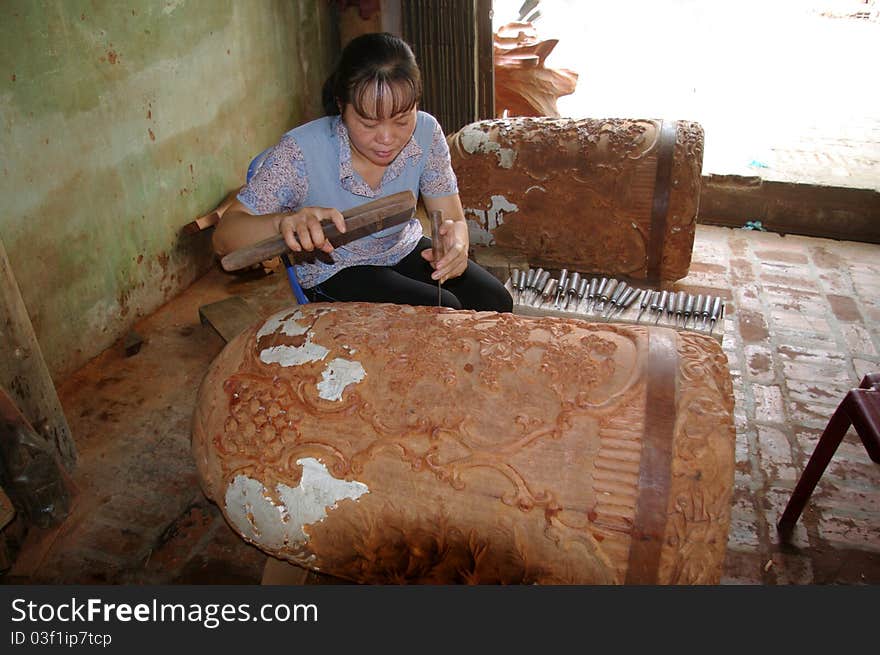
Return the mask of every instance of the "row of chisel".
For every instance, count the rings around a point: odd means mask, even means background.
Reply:
[[[631,307],[637,308],[636,324],[640,321],[646,312],[658,325],[663,318],[665,323],[685,329],[714,331],[715,323],[724,317],[724,301],[717,296],[699,294],[695,295],[679,291],[655,290],[633,287],[624,281],[606,277],[583,277],[577,272],[569,273],[568,269],[562,269],[558,278],[554,278],[549,271],[540,268],[523,271],[515,268],[507,283],[516,304],[539,308],[543,307],[583,314],[591,314],[607,320],[622,316]]]

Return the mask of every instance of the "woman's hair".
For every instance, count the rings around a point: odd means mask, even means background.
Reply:
[[[369,118],[379,118],[383,108],[390,107],[389,117],[411,109],[420,100],[422,88],[420,71],[410,46],[400,38],[388,33],[368,33],[352,39],[344,49],[334,72],[324,84],[322,98],[326,115],[339,115],[346,104],[351,104],[359,115]]]

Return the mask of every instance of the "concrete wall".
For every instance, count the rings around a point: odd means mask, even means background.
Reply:
[[[332,2],[309,0],[54,0],[6,0],[0,8],[0,138],[2,149],[0,233],[49,369],[57,381],[118,340],[135,321],[181,291],[211,266],[210,233],[180,237],[180,227],[214,207],[228,191],[242,183],[249,159],[295,125],[320,115],[320,88],[338,50],[338,30]]]

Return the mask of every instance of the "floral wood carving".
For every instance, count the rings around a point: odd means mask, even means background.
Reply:
[[[532,266],[647,278],[649,248],[660,248],[659,280],[674,281],[687,275],[691,259],[700,192],[704,135],[699,123],[677,120],[670,180],[664,232],[651,235],[655,194],[663,189],[656,185],[661,120],[647,119],[510,118],[480,121],[466,126],[448,137],[452,164],[458,178],[460,193],[473,245],[498,246],[524,255]]]
[[[639,484],[640,439],[651,410],[645,406],[645,365],[653,328],[429,308],[347,303],[292,308],[243,333],[223,350],[202,383],[194,425],[193,448],[204,489],[243,537],[276,556],[359,582],[622,583],[627,571]],[[681,342],[680,407],[675,439],[682,460],[672,464],[676,483],[670,491],[670,538],[678,538],[686,556],[664,555],[663,570],[668,581],[711,576],[717,569],[717,548],[704,546],[694,526],[713,537],[727,533],[729,489],[704,489],[694,470],[715,483],[727,481],[724,430],[706,428],[701,411],[721,426],[729,405],[730,383],[687,378],[729,375],[715,340]],[[708,499],[714,499],[709,520],[681,499]],[[707,431],[715,456],[707,460],[703,450],[688,447]],[[709,355],[692,364],[691,350]]]

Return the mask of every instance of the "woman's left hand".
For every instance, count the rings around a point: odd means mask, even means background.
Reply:
[[[468,247],[469,241],[467,224],[462,220],[445,219],[438,230],[444,247],[443,254],[438,262],[434,262],[432,248],[422,251],[423,258],[432,263],[435,270],[432,274],[432,279],[443,282],[461,275],[466,270],[468,262]]]

